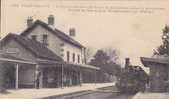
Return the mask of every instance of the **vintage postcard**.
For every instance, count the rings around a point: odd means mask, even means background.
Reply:
[[[169,99],[169,17],[169,0],[1,0],[0,35],[0,99]]]

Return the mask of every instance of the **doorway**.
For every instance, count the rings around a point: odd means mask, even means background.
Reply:
[[[15,73],[16,69],[14,64],[8,63],[3,63],[4,69],[4,87],[8,89],[14,89],[15,87],[15,79],[16,81]]]

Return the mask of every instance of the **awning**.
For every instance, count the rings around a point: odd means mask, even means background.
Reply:
[[[0,61],[3,62],[11,62],[16,63],[29,64],[34,64],[32,65],[36,64],[36,63],[26,60],[16,57],[6,54],[0,54]]]
[[[70,63],[66,63],[66,64],[74,66],[83,68],[96,70],[100,70],[100,68],[90,65],[84,64],[80,64]]]
[[[169,59],[167,58],[150,58],[142,57],[140,58],[142,63],[143,63],[145,67],[149,67],[150,63],[154,63],[163,64],[169,65]]]
[[[84,64],[80,64],[65,62],[61,62],[49,60],[44,60],[41,59],[37,60],[39,64],[43,64],[41,65],[46,64],[49,66],[49,65],[54,66],[58,66],[59,64],[59,66],[63,65],[65,67],[71,67],[75,68],[88,69],[96,70],[100,70],[100,68],[90,65]]]

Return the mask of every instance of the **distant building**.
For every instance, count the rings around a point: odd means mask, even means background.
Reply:
[[[70,29],[70,35],[67,35],[63,32],[59,30],[54,27],[55,22],[54,21],[54,17],[55,16],[51,15],[48,18],[48,24],[42,21],[38,20],[37,19],[34,23],[32,18],[30,16],[27,20],[27,26],[28,26],[20,35],[12,34],[11,33],[1,40],[1,49],[6,53],[4,54],[13,57],[18,60],[14,62],[13,62],[6,60],[7,61],[0,60],[1,61],[2,61],[4,66],[9,67],[7,70],[9,71],[13,71],[14,72],[10,72],[14,75],[8,74],[6,78],[9,79],[6,83],[6,84],[9,88],[13,87],[18,88],[31,88],[35,87],[38,88],[68,86],[76,85],[80,85],[83,81],[83,72],[87,72],[93,76],[94,76],[96,71],[100,69],[98,68],[90,65],[86,65],[85,60],[85,47],[78,42],[73,39],[76,34],[75,33],[75,29],[73,28]],[[21,60],[22,62],[19,61]]]
[[[168,91],[169,87],[169,61],[168,57],[161,57],[151,58],[141,57],[141,61],[144,65],[145,67],[149,67],[150,69],[150,90],[156,92],[163,92]]]

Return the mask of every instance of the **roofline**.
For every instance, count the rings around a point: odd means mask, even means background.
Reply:
[[[16,39],[12,39],[14,40],[20,44],[22,45],[20,46],[22,46],[32,54],[35,58],[39,58],[51,60],[56,61],[56,60],[46,57],[43,57],[38,55],[34,52],[28,47],[26,47],[23,43]],[[8,35],[12,34],[20,36],[18,34],[10,33],[0,41],[1,44],[4,40],[6,40]],[[38,43],[39,43],[39,42],[38,41]],[[3,45],[2,44],[2,46],[3,46]]]
[[[101,69],[99,67],[91,66],[93,65],[82,64],[78,64],[65,62],[65,64],[77,66],[88,69],[99,70]]]
[[[12,59],[4,58],[0,58],[0,61],[11,62],[17,63],[30,64],[35,65],[36,63],[35,62],[25,61]]]
[[[54,64],[58,64],[63,65],[61,64],[66,65],[71,65],[82,68],[90,69],[97,70],[101,70],[99,69],[101,68],[90,65],[84,64],[78,64],[65,62],[52,61],[48,60],[44,60],[38,59],[37,62],[40,63],[47,63],[48,64],[49,63]]]
[[[23,32],[22,31],[20,35],[24,36],[29,34],[30,32],[28,31],[32,31],[37,25],[38,24],[44,27],[53,33],[54,35],[59,36],[57,35],[56,35],[56,31],[55,31],[49,27],[46,23],[40,20],[36,20],[31,27],[26,28]],[[62,38],[60,38],[68,43],[81,48],[86,48],[78,42],[80,44],[75,44]],[[64,35],[69,36],[67,34],[59,30],[58,31],[63,33]],[[73,39],[73,40],[77,42],[77,41]]]
[[[144,57],[140,57],[141,62],[142,62],[145,67],[149,67],[147,63],[150,62],[148,63],[152,63],[165,64],[169,64],[169,59],[155,58],[150,58]]]

